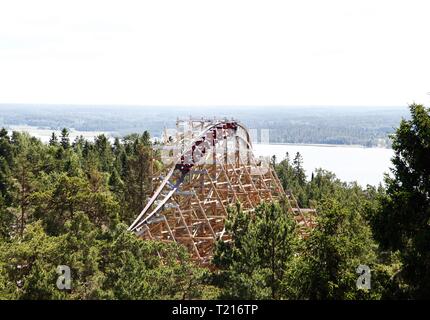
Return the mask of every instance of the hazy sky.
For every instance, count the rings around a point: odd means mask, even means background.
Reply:
[[[147,1],[41,0],[0,0],[0,103],[16,102],[21,103],[122,104],[166,105],[404,105],[413,101],[429,104],[430,78],[430,0],[382,1],[324,1],[218,0],[214,1],[162,0]]]

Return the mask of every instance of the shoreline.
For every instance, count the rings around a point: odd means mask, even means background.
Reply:
[[[252,142],[253,147],[261,145],[268,146],[298,146],[307,147],[305,146],[314,147],[351,148],[374,149],[385,149],[392,150],[392,148],[376,146],[367,147],[367,146],[356,144],[329,144],[307,143],[285,143],[281,142],[269,143],[256,143]],[[53,132],[60,132],[60,130],[55,130],[47,128],[41,127],[36,127],[28,125],[6,125],[2,126],[10,130],[15,131],[27,132],[33,136],[37,138],[48,137]],[[73,128],[69,128],[70,134],[78,136],[82,135],[86,138],[92,138],[92,135],[105,134],[109,138],[114,138],[118,136],[117,132],[88,131],[77,130]],[[159,137],[153,136],[152,139],[160,139]],[[39,134],[35,134],[35,132],[30,131],[39,131]]]

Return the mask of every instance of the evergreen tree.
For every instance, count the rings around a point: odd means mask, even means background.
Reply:
[[[61,139],[60,143],[63,149],[65,150],[69,148],[70,146],[69,132],[67,128],[63,128],[61,132]]]
[[[228,243],[218,242],[216,248],[213,262],[220,271],[217,276],[221,290],[221,298],[246,299],[277,299],[286,298],[285,293],[289,291],[283,286],[298,242],[294,221],[284,208],[277,203],[259,205],[253,216],[243,212],[239,205],[229,213],[229,218],[226,224],[226,231],[232,235],[232,241]]]
[[[2,128],[0,131],[0,157],[2,157],[6,162],[9,166],[11,166],[13,162],[13,148],[11,142],[11,140],[6,129]]]
[[[308,206],[308,199],[305,188],[306,183],[304,170],[301,166],[301,162],[296,166],[290,162],[289,154],[287,152],[285,158],[279,164],[275,164],[274,167],[283,187],[286,192],[294,194],[297,199],[299,203],[303,207]],[[301,158],[300,153],[298,155],[300,160]]]
[[[367,265],[372,270],[376,270],[377,260],[377,246],[373,239],[370,227],[363,218],[364,206],[360,200],[350,203],[343,202],[340,194],[337,198],[325,199],[318,208],[318,215],[316,227],[312,231],[309,237],[305,242],[304,249],[296,266],[295,277],[292,281],[292,287],[298,289],[296,298],[319,299],[376,299],[381,297],[381,286],[373,282],[371,290],[358,289],[356,283],[358,276],[356,270],[359,265]]]
[[[0,242],[3,241],[10,240],[12,233],[13,228],[16,221],[15,217],[7,207],[6,205],[3,197],[0,197]]]
[[[105,135],[100,135],[96,137],[94,145],[96,150],[98,154],[98,158],[100,163],[100,170],[104,171],[109,172],[113,164],[114,159],[113,156],[112,147],[109,141]]]
[[[15,299],[62,299],[66,298],[63,292],[57,289],[56,285],[56,280],[58,276],[56,272],[56,267],[62,263],[61,256],[65,253],[61,252],[62,238],[47,236],[44,231],[40,223],[30,223],[26,229],[21,240],[7,243],[0,243],[0,276],[3,272],[3,290],[0,290],[0,295]]]
[[[204,271],[192,263],[185,248],[176,244],[167,244],[150,241],[143,241],[127,231],[127,227],[119,223],[108,232],[104,234],[101,265],[103,272],[106,276],[103,285],[103,291],[106,298],[125,299],[186,299],[199,298],[203,289],[201,279]]]
[[[12,200],[11,197],[11,187],[12,183],[11,178],[11,171],[10,169],[14,162],[13,148],[7,131],[3,127],[0,131],[0,202],[6,206],[10,204]]]
[[[126,204],[124,216],[128,222],[144,207],[146,199],[151,191],[151,174],[152,154],[151,145],[148,137],[145,133],[143,136],[129,136],[125,138],[126,144],[125,150],[127,154],[124,156],[123,171],[122,179],[124,183],[124,199]]]
[[[306,176],[303,167],[303,159],[300,153],[298,151],[293,161],[293,165],[294,173],[298,182],[300,186],[304,186],[306,182]]]
[[[430,110],[421,105],[414,104],[410,105],[411,119],[402,121],[393,138],[393,147],[395,154],[393,160],[392,177],[386,176],[387,191],[386,196],[382,198],[380,212],[373,217],[373,225],[376,237],[384,248],[400,251],[403,267],[399,275],[408,286],[407,291],[411,298],[428,298],[430,294],[430,180]]]
[[[55,133],[56,132],[52,132],[51,137],[49,141],[49,145],[52,146],[58,146],[58,139]]]
[[[34,190],[34,175],[32,171],[33,166],[29,159],[29,155],[28,150],[26,150],[16,156],[14,169],[15,193],[14,195],[17,206],[17,216],[19,223],[19,232],[22,237],[24,230],[26,224],[29,217],[31,206],[32,199],[31,197]]]
[[[110,189],[113,193],[121,198],[121,194],[124,187],[124,184],[116,168],[114,168],[109,178],[109,185]]]

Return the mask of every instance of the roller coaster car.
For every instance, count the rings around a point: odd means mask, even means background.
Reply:
[[[194,148],[194,147],[199,145],[205,141],[205,137],[203,137],[199,140],[195,141],[193,148]]]
[[[191,169],[193,166],[193,164],[185,164],[181,163],[183,164],[176,164],[175,166],[175,170],[179,170],[180,171],[184,174],[188,173]]]
[[[231,129],[235,130],[239,127],[238,126],[236,122],[227,122],[216,126],[215,128],[219,130],[222,129]]]
[[[228,122],[224,124],[223,127],[225,129],[231,129],[235,130],[239,127],[238,126],[236,122]]]

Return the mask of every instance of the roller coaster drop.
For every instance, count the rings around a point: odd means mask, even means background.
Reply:
[[[228,207],[240,201],[243,211],[251,214],[257,205],[264,201],[287,199],[290,210],[304,231],[313,225],[312,209],[300,209],[293,195],[283,190],[282,186],[269,162],[254,158],[250,135],[247,129],[236,120],[191,120],[177,121],[177,129],[173,137],[165,134],[164,142],[160,148],[162,161],[167,169],[165,173],[153,178],[158,186],[142,211],[128,229],[146,239],[178,242],[187,247],[193,258],[203,265],[210,264],[214,244],[216,240],[229,241],[230,237],[224,227]]]

